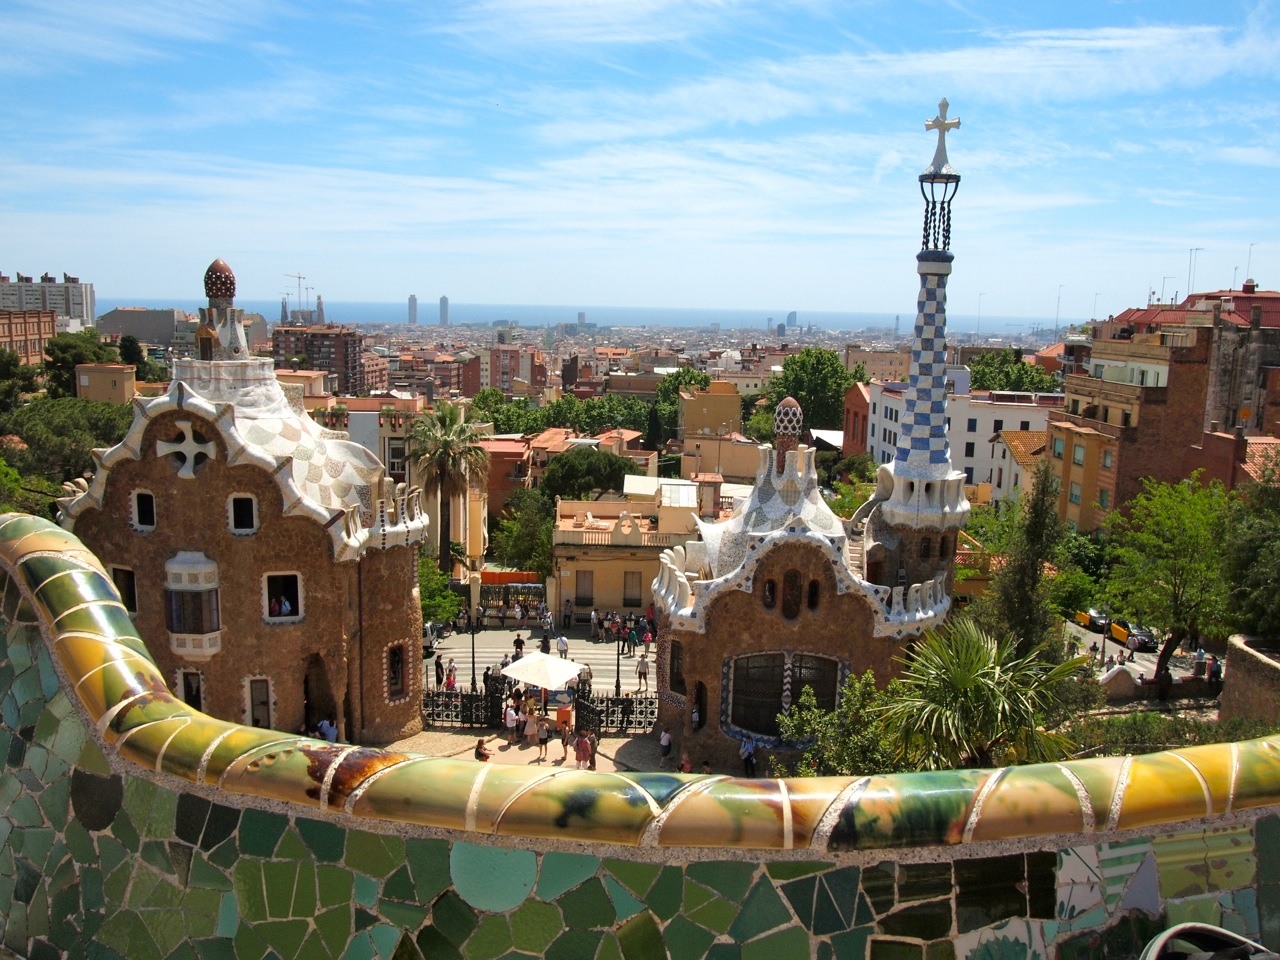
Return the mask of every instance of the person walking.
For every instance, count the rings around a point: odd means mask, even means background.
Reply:
[[[435,679],[437,691],[443,688],[445,675],[443,658],[441,654],[437,654],[435,660]]]
[[[664,726],[659,739],[660,749],[660,768],[665,770],[672,750],[672,738],[669,728]]]
[[[537,746],[539,734],[539,720],[536,710],[533,706],[528,706],[524,730],[526,740],[529,746]]]
[[[592,745],[585,730],[580,730],[575,743],[575,756],[577,764],[577,769],[583,770],[588,769],[593,757]]]
[[[512,658],[513,662],[520,659],[523,655],[524,641],[519,633],[517,633],[513,641],[514,654]]]
[[[600,641],[600,616],[598,608],[593,608],[590,614],[590,639],[592,643]]]
[[[754,778],[756,769],[755,746],[753,738],[747,735],[742,742],[739,753],[743,763],[744,776],[748,778]]]
[[[561,660],[568,660],[568,645],[567,638],[562,634],[557,637],[556,646]]]
[[[567,630],[571,628],[572,624],[573,605],[570,600],[566,599],[563,604],[562,619],[562,629]]]
[[[562,763],[567,761],[568,754],[572,737],[570,725],[566,722],[560,723],[559,737],[562,747]]]
[[[514,703],[509,701],[507,704],[504,715],[504,720],[507,731],[507,735],[508,743],[514,745],[517,741],[517,735],[518,713]]]
[[[642,654],[639,659],[636,666],[637,684],[637,693],[643,692],[647,692],[647,684],[649,668],[649,662],[646,656]]]

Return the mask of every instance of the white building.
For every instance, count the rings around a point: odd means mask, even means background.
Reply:
[[[16,282],[4,275],[0,275],[0,310],[17,311],[54,311],[57,333],[77,332],[94,326],[95,300],[93,285],[63,273],[63,282],[58,282],[48,272],[37,281],[18,273]]]
[[[1008,455],[1002,463],[996,440],[1001,431],[1046,431],[1049,410],[1062,408],[1063,395],[1004,392],[968,393],[968,369],[948,368],[948,380],[956,379],[956,391],[948,394],[947,434],[954,466],[962,472],[968,485],[988,484],[1011,492],[1010,463]],[[898,382],[885,383],[873,382],[870,386],[870,409],[868,423],[868,451],[877,464],[892,462],[895,455],[909,384]]]

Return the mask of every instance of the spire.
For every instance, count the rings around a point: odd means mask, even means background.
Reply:
[[[289,321],[287,303],[287,297],[282,297],[281,305],[280,320],[280,325],[287,325]]]
[[[319,294],[317,294],[316,303],[316,323],[319,325],[324,325],[326,321],[324,315],[324,306],[322,298]]]
[[[775,459],[775,470],[780,473],[785,467],[787,452],[797,449],[803,426],[803,412],[799,402],[789,396],[781,400],[775,410],[774,441]]]
[[[235,275],[227,263],[217,258],[206,270],[204,284],[209,306],[200,309],[201,326],[197,331],[199,360],[246,360],[250,355],[242,321],[243,310],[233,306],[236,289]]]

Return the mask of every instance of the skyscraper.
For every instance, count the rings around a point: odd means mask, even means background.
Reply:
[[[407,323],[411,326],[416,326],[418,317],[417,304],[417,299],[416,295],[410,295],[408,299],[408,310]]]
[[[449,316],[449,302],[447,296],[441,296],[439,302],[439,324],[446,327],[450,325]]]

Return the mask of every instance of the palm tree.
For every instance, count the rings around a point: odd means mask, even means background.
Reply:
[[[994,639],[969,618],[959,617],[942,631],[928,632],[904,663],[895,701],[884,709],[883,717],[887,731],[898,733],[899,753],[918,769],[984,768],[1009,763],[1050,761],[1068,756],[1073,746],[1067,736],[1042,729],[1041,718],[1054,699],[1056,685],[1069,681],[1088,658],[1077,658],[1055,664],[1045,658],[1041,647],[1019,657],[1015,638]]]
[[[438,560],[440,570],[449,575],[452,567],[450,504],[454,497],[466,491],[468,484],[481,485],[485,483],[490,465],[490,453],[480,444],[481,436],[474,424],[468,421],[462,408],[444,401],[436,403],[431,411],[418,415],[413,421],[409,437],[409,455],[416,465],[425,495],[439,494],[439,503]]]

